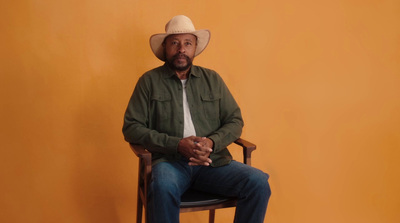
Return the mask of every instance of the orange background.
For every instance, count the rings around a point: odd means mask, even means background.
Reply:
[[[124,111],[138,77],[144,72],[161,64],[150,51],[148,40],[151,34],[163,32],[165,23],[174,15],[185,14],[193,20],[196,27],[211,29],[211,41],[207,49],[195,60],[196,64],[217,70],[226,82],[242,108],[245,121],[243,137],[258,145],[253,164],[271,175],[270,181],[273,193],[265,222],[274,223],[396,223],[400,221],[400,2],[395,0],[279,1],[236,0],[228,1],[203,0],[149,1],[125,0],[4,1],[0,10],[0,109],[1,114],[0,139],[1,146],[0,165],[0,222],[22,222],[45,223],[62,222],[85,223],[134,222],[136,214],[136,174],[137,160],[123,139],[121,131]],[[193,223],[207,222],[205,212],[181,214],[182,221]],[[234,208],[217,211],[217,223],[232,222]]]

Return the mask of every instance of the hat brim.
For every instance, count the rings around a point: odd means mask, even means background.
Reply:
[[[192,34],[196,36],[197,36],[197,46],[195,54],[195,56],[199,55],[200,53],[204,51],[208,44],[210,39],[210,31],[206,29],[201,29],[203,30],[197,30],[192,32],[184,33],[169,33],[155,34],[150,37],[150,46],[153,52],[157,58],[163,61],[166,59],[164,54],[164,50],[162,44],[167,36],[177,34]]]

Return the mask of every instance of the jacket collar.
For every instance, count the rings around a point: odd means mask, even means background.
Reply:
[[[163,73],[165,73],[164,78],[171,78],[172,76],[176,76],[175,71],[174,71],[165,63],[164,62],[163,68],[165,72]],[[193,65],[192,66],[189,72],[189,79],[190,77],[190,76],[199,77],[200,77],[197,67],[198,66]]]

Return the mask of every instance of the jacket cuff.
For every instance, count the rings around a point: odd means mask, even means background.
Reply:
[[[182,138],[176,137],[169,137],[167,141],[166,148],[169,149],[167,150],[172,152],[170,153],[177,153],[177,151],[178,145],[181,139]]]
[[[218,136],[214,135],[209,135],[211,136],[206,137],[212,140],[213,142],[213,151],[214,153],[219,151],[221,149],[220,146],[221,145],[220,138]]]

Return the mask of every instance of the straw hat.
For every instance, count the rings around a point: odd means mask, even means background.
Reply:
[[[195,56],[199,55],[206,47],[208,45],[210,38],[210,31],[205,29],[200,30],[196,30],[191,20],[187,17],[183,15],[179,15],[174,17],[166,24],[165,29],[166,33],[157,34],[150,36],[150,45],[152,50],[156,57],[165,62],[164,50],[162,44],[165,38],[170,35],[177,34],[192,34],[197,36],[197,46]]]

